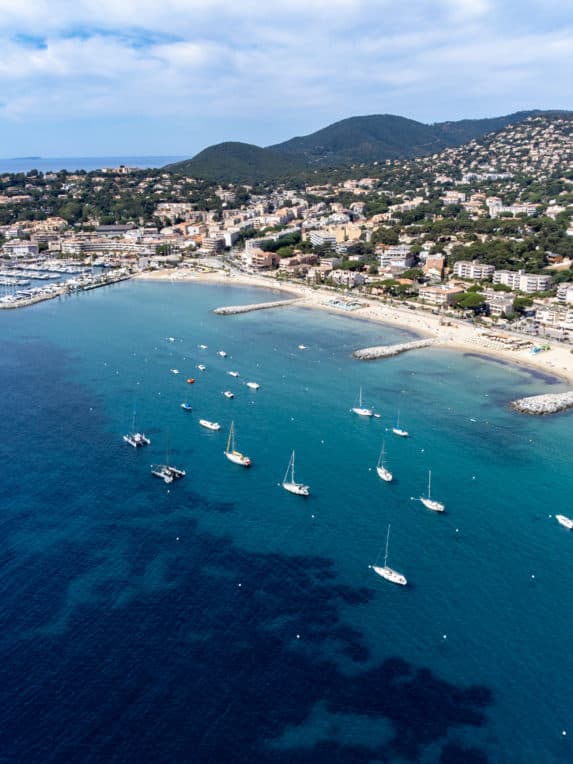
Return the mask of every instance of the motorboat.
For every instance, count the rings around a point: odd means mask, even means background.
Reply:
[[[235,397],[233,392],[228,390],[223,392],[223,394],[226,398],[231,399]]]
[[[199,419],[199,424],[203,427],[210,430],[215,431],[217,431],[221,429],[221,425],[219,423],[210,421],[205,419]]]

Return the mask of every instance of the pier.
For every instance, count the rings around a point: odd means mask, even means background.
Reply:
[[[214,309],[213,313],[220,315],[230,315],[250,312],[252,311],[268,309],[279,307],[284,307],[301,301],[302,298],[290,298],[292,299],[245,305],[221,307]]]
[[[360,349],[353,352],[352,357],[358,360],[372,360],[395,356],[405,352],[426,347],[437,344],[437,339],[423,339],[399,344],[383,346],[376,346]]]
[[[510,405],[514,410],[531,415],[547,415],[573,408],[573,391],[568,392],[551,394],[544,394],[527,397],[513,401]]]

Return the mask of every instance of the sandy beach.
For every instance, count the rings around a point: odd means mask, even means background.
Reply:
[[[429,311],[413,310],[380,302],[361,295],[351,296],[351,300],[364,306],[351,311],[328,304],[332,300],[348,300],[347,296],[325,288],[314,288],[291,283],[277,283],[273,278],[244,274],[227,274],[223,271],[199,272],[182,269],[175,269],[142,274],[136,278],[144,280],[181,281],[192,283],[213,283],[274,289],[285,297],[294,296],[302,298],[297,306],[331,311],[373,322],[398,326],[409,330],[421,337],[435,338],[438,346],[466,353],[475,353],[533,369],[561,379],[573,384],[573,354],[570,346],[551,341],[549,350],[533,354],[529,350],[533,344],[545,344],[545,340],[521,337],[493,327],[474,327],[464,322],[435,315]],[[504,341],[505,337],[526,340],[529,346],[522,349],[511,349]]]

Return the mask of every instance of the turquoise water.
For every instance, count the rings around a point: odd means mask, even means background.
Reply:
[[[407,332],[323,312],[292,308],[222,317],[211,314],[212,307],[272,298],[263,291],[235,287],[131,282],[0,315],[2,402],[2,541],[0,547],[1,761],[33,761],[504,762],[562,762],[573,760],[573,692],[567,648],[572,627],[573,539],[550,515],[572,512],[571,413],[543,419],[521,417],[507,408],[509,399],[563,387],[530,372],[472,356],[427,349],[378,362],[360,363],[349,358],[356,347],[404,340]],[[388,523],[393,524],[389,563],[408,577],[408,588],[394,587],[370,571],[384,542]],[[186,467],[187,477],[169,487],[149,475],[149,463],[163,460],[168,442],[171,462]],[[293,447],[297,454],[297,477],[312,487],[308,500],[279,489]],[[222,454],[230,421],[235,420],[238,448],[253,458],[251,471],[229,464]],[[152,446],[137,451],[122,443],[136,406],[138,426],[152,438]],[[433,495],[447,504],[445,515],[435,515],[413,499],[425,491],[428,468],[433,472]],[[349,413],[360,389],[382,418],[364,420]],[[382,483],[374,470],[383,439],[394,484]],[[400,440],[388,432],[398,411],[412,438]],[[197,425],[200,417],[221,422],[222,432],[212,433]],[[244,386],[249,379],[262,385],[257,393]],[[189,415],[179,407],[187,399],[194,408]]]

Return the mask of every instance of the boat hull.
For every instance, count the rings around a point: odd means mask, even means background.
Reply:
[[[295,495],[305,496],[309,496],[310,492],[309,487],[303,484],[296,483],[284,481],[282,484],[283,489]]]
[[[250,458],[238,452],[231,452],[225,451],[225,455],[229,461],[235,464],[245,467],[250,467],[252,463]]]
[[[217,431],[221,429],[221,427],[219,423],[215,422],[211,422],[207,420],[200,419],[199,424],[203,427],[212,431]]]
[[[409,433],[406,431],[399,428],[392,428],[393,435],[394,434],[398,436],[398,437],[407,438],[409,437]]]
[[[372,566],[373,570],[380,576],[389,581],[396,584],[404,586],[407,585],[407,579],[401,574],[387,566],[382,567],[378,566]]]
[[[561,525],[569,530],[573,530],[573,520],[565,516],[561,515],[557,515],[555,516],[560,525]]]
[[[378,466],[376,469],[378,475],[382,480],[386,482],[390,482],[393,480],[393,476],[391,472],[388,470],[382,467]]]
[[[420,502],[428,509],[437,512],[445,512],[445,506],[443,503],[423,497],[420,497]]]
[[[372,410],[370,409],[357,407],[353,407],[351,410],[353,413],[359,416],[366,417],[372,417],[374,414]]]

